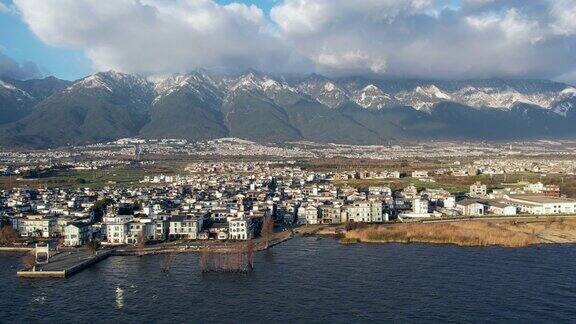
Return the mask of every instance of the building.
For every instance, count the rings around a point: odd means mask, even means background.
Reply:
[[[91,241],[92,239],[92,228],[91,224],[83,222],[73,222],[64,227],[64,246],[81,246]]]
[[[297,213],[298,219],[298,224],[300,225],[311,224],[309,225],[318,224],[318,209],[311,205],[307,205],[309,206],[300,206]]]
[[[460,201],[456,203],[456,208],[460,211],[462,215],[467,216],[482,216],[486,214],[486,206],[482,203],[481,203],[476,200],[472,199],[466,199]]]
[[[523,213],[526,213],[538,215],[567,214],[572,214],[576,212],[576,200],[564,198],[559,198],[540,195],[505,195],[506,204],[507,203],[516,207]]]
[[[481,183],[482,182],[476,182],[470,186],[470,189],[469,196],[473,198],[481,198],[486,196],[487,194],[487,187],[486,185]]]
[[[320,206],[318,209],[319,213],[320,223],[325,224],[338,224],[342,222],[341,212],[341,208],[340,206],[330,205],[323,205],[325,206]]]
[[[203,226],[203,217],[188,215],[180,215],[178,216],[173,216],[169,221],[169,234],[170,238],[182,238],[194,240],[198,239],[198,233],[202,230]]]
[[[495,201],[487,201],[488,211],[496,215],[509,216],[513,216],[517,214],[517,207],[514,206],[505,202]]]
[[[388,220],[386,215],[386,219],[384,219],[383,212],[383,206],[382,202],[370,202],[370,213],[371,221],[369,221],[374,223],[378,222],[379,223],[385,221],[383,220]]]
[[[20,234],[25,237],[37,237],[48,238],[52,237],[56,234],[57,228],[57,217],[54,215],[48,214],[46,215],[29,215],[22,220],[20,227]]]
[[[122,244],[126,244],[127,238],[130,234],[130,224],[133,220],[133,215],[114,215],[116,214],[104,217],[103,222],[105,226],[106,238],[106,243],[111,244],[117,245]]]
[[[412,200],[412,213],[417,214],[428,214],[429,212],[429,201],[424,199],[418,198]]]
[[[247,217],[248,218],[241,217],[228,220],[229,226],[229,238],[233,240],[251,240],[254,236],[254,229],[252,219],[253,218]]]
[[[366,223],[381,222],[383,221],[382,204],[381,202],[359,201],[348,204],[343,207],[343,211],[345,216],[345,220],[355,222],[362,222]]]
[[[544,196],[553,197],[559,198],[561,195],[560,187],[556,185],[547,185],[543,187],[542,193]]]
[[[421,179],[425,179],[429,177],[428,175],[428,171],[422,170],[418,170],[420,171],[413,171],[411,175],[413,179],[414,178]]]

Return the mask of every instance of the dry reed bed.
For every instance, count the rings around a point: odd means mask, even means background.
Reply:
[[[576,219],[555,219],[551,218],[545,221],[530,222],[520,221],[463,221],[446,223],[404,224],[389,226],[370,226],[348,231],[341,242],[346,243],[362,242],[377,243],[408,243],[415,242],[426,243],[449,244],[464,246],[491,246],[522,247],[537,244],[554,242],[541,237],[550,235],[561,236],[566,233],[573,236],[576,232]]]

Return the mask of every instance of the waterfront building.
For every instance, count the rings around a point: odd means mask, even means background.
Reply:
[[[91,224],[83,222],[73,222],[64,227],[64,246],[81,246],[91,241],[92,239],[92,228]]]
[[[332,205],[323,205],[318,208],[318,214],[320,219],[320,223],[325,224],[338,224],[342,222],[342,213],[341,208],[340,206]]]
[[[526,213],[540,215],[565,214],[571,214],[576,213],[576,200],[572,199],[551,197],[542,195],[506,195],[505,198],[507,203],[517,207],[521,212]]]
[[[203,217],[188,215],[180,215],[171,217],[169,221],[169,234],[170,238],[182,238],[194,240],[198,239],[198,233],[202,230],[204,218]]]
[[[425,199],[417,198],[412,200],[412,213],[417,214],[428,214],[429,212],[429,201]]]
[[[52,237],[56,234],[57,226],[57,219],[56,215],[48,214],[46,215],[29,215],[23,219],[20,228],[20,235],[27,237],[37,237],[48,238]]]
[[[254,238],[254,230],[253,221],[251,217],[241,217],[228,220],[229,226],[229,238],[233,240],[248,240]]]
[[[133,215],[114,215],[105,216],[103,221],[105,225],[106,235],[106,242],[109,244],[119,245],[120,244],[126,244],[126,240],[130,233],[130,224],[133,219]]]

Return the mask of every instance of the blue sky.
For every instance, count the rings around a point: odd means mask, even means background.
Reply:
[[[29,30],[27,26],[17,15],[7,12],[0,12],[0,51],[12,58],[20,62],[30,61],[36,63],[45,75],[53,75],[61,78],[73,80],[85,76],[90,70],[90,62],[81,51],[77,51],[50,46],[45,44],[41,41]],[[12,4],[6,0],[2,1],[7,5]]]
[[[12,58],[21,63],[28,61],[36,63],[42,72],[46,75],[53,75],[60,78],[71,80],[82,78],[91,72],[91,63],[81,50],[75,50],[50,46],[45,44],[29,30],[28,26],[15,14],[8,12],[0,12],[0,51]],[[277,0],[245,0],[240,2],[248,4],[255,4],[267,14]],[[239,2],[232,0],[219,0],[218,3],[223,4],[228,4],[232,2]],[[0,0],[3,3],[7,6],[12,6],[12,0]]]

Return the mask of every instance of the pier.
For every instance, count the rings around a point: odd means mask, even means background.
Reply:
[[[26,278],[65,278],[107,258],[114,252],[111,250],[105,250],[99,251],[95,254],[88,250],[81,249],[70,252],[62,252],[50,257],[50,262],[43,264],[37,264],[33,269],[18,271],[16,276]]]

